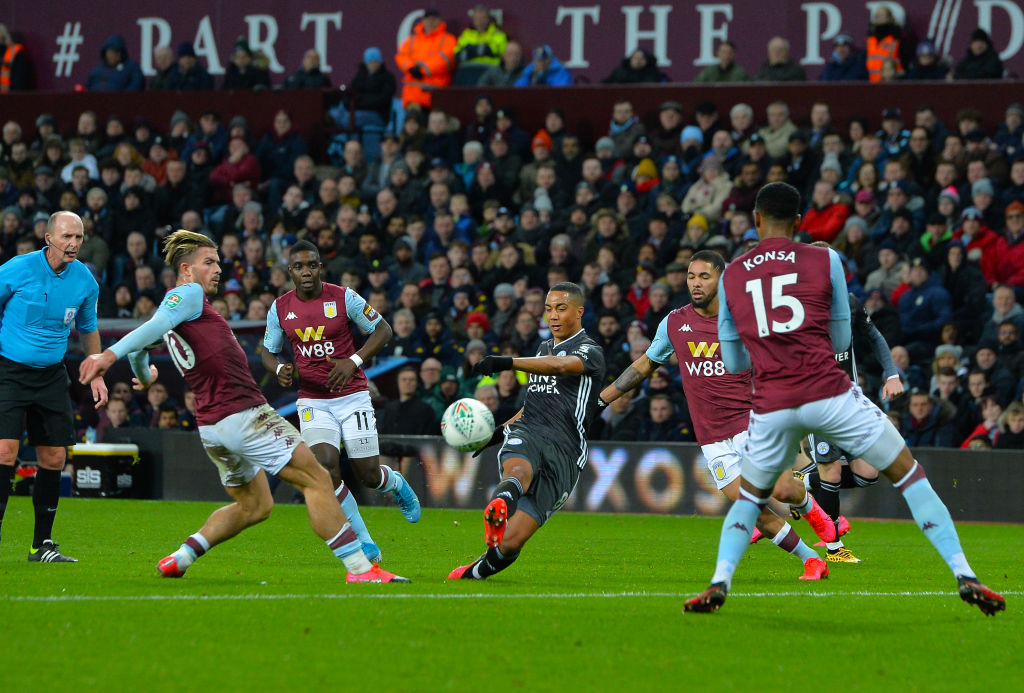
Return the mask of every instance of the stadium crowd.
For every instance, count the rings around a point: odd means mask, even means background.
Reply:
[[[359,291],[394,327],[394,337],[381,355],[416,359],[397,372],[398,399],[378,402],[381,433],[434,434],[443,408],[459,397],[476,396],[504,421],[520,407],[524,384],[510,371],[482,379],[471,375],[471,365],[487,354],[532,355],[548,333],[542,319],[545,290],[559,281],[577,281],[589,297],[583,325],[605,349],[611,378],[646,350],[662,317],[687,302],[686,263],[697,250],[712,248],[730,260],[759,243],[752,221],[753,200],[763,183],[784,179],[802,191],[807,202],[799,237],[831,244],[843,257],[849,285],[888,342],[908,393],[883,405],[911,446],[1024,449],[1024,106],[1007,103],[1002,123],[988,123],[968,104],[948,123],[926,104],[909,113],[892,107],[866,117],[832,113],[825,101],[800,114],[778,101],[759,114],[745,103],[662,103],[650,129],[627,99],[614,104],[604,136],[590,143],[569,130],[562,109],[550,107],[542,123],[520,123],[513,105],[493,102],[487,87],[572,84],[572,76],[546,45],[525,52],[481,5],[457,38],[436,11],[428,10],[391,62],[371,46],[331,116],[342,131],[328,152],[312,150],[282,109],[268,132],[252,132],[244,114],[203,111],[196,122],[179,110],[164,122],[84,111],[71,123],[40,113],[30,129],[8,120],[0,138],[0,243],[2,260],[40,248],[48,216],[57,209],[78,212],[86,225],[81,255],[101,284],[100,317],[146,320],[176,279],[160,259],[160,242],[176,227],[208,234],[221,247],[223,292],[212,304],[229,321],[263,321],[274,298],[291,288],[287,248],[301,238],[318,245],[328,279]],[[952,66],[927,38],[912,44],[884,6],[879,7],[863,50],[840,34],[821,80],[961,79],[1002,78],[1003,69],[984,30],[974,31],[964,58]],[[602,440],[693,441],[679,375],[661,368],[636,397],[622,397],[603,413],[591,436]],[[148,86],[119,36],[110,38],[85,86],[90,90],[209,89],[215,86],[189,44],[158,49]],[[194,399],[177,403],[159,383],[138,399],[126,383],[115,383],[99,426],[194,427]],[[728,41],[719,46],[717,63],[698,74],[697,82],[804,80],[783,37],[768,42],[766,62],[749,78]],[[232,89],[269,88],[265,60],[238,41],[222,87]],[[469,123],[430,106],[432,92],[453,82],[482,85]],[[611,70],[607,83],[668,81],[652,54],[638,49]],[[312,49],[283,88],[329,88]],[[861,384],[877,400],[881,369],[866,345],[855,345]],[[0,42],[9,89],[17,90],[24,50],[10,55],[13,38],[2,30]]]

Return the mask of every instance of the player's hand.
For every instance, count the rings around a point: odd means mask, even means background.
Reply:
[[[501,371],[513,369],[513,358],[502,356],[485,356],[473,366],[472,371],[474,375],[485,376],[489,376]]]
[[[100,409],[106,405],[108,401],[108,392],[107,387],[102,377],[101,378],[97,378],[91,382],[91,389],[94,401],[94,405],[96,409]]]
[[[89,384],[95,379],[100,377],[116,362],[116,358],[112,352],[107,350],[99,354],[88,355],[80,364],[80,368],[79,379],[81,384]]]
[[[294,377],[294,364],[289,363],[282,366],[277,374],[278,383],[283,387],[289,387],[292,385]]]
[[[150,377],[147,383],[142,383],[137,377],[133,377],[132,382],[133,390],[142,391],[148,390],[151,385],[158,379],[158,370],[154,365],[150,365],[149,368]]]
[[[904,390],[903,383],[899,377],[886,380],[882,389],[882,399],[885,401],[903,394]]]
[[[494,433],[489,441],[482,447],[473,453],[472,457],[475,458],[480,456],[486,449],[502,442],[504,437],[504,426],[499,426],[495,428]]]
[[[327,356],[326,361],[334,365],[327,379],[327,386],[329,390],[339,390],[344,387],[354,374],[357,368],[356,364],[348,358],[334,360]]]

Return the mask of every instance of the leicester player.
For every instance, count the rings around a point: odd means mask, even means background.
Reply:
[[[747,370],[737,374],[727,372],[720,355],[717,318],[719,310],[718,283],[726,264],[718,252],[703,250],[694,255],[688,266],[687,283],[692,303],[673,311],[660,322],[654,341],[646,353],[626,368],[616,381],[601,392],[599,405],[605,406],[639,385],[675,353],[694,428],[710,473],[718,488],[730,500],[735,501],[739,495],[741,457],[738,451],[746,439],[752,393],[751,371]],[[765,506],[757,522],[758,528],[779,547],[797,556],[804,564],[804,573],[799,579],[815,580],[827,577],[828,568],[815,551],[806,545],[788,523]],[[833,539],[835,530],[830,518],[814,503],[814,499],[792,475],[783,475],[775,486],[773,496],[780,501],[791,504],[827,539]]]
[[[333,493],[330,475],[317,461],[297,430],[268,405],[248,368],[246,356],[226,321],[211,307],[208,297],[217,294],[221,272],[217,247],[207,236],[179,229],[165,239],[166,263],[174,269],[178,280],[151,319],[100,354],[85,359],[80,366],[80,380],[84,385],[103,374],[119,358],[128,356],[140,388],[151,386],[159,373],[148,362],[147,346],[162,338],[173,361],[196,396],[196,420],[205,450],[219,471],[224,490],[236,501],[213,512],[200,530],[186,539],[179,549],[159,562],[157,568],[164,577],[182,577],[190,565],[210,549],[269,517],[273,504],[266,473],[275,474],[304,493],[311,526],[348,570],[346,582],[408,582],[367,561],[360,542]]]
[[[297,403],[301,435],[322,465],[329,470],[336,488],[336,495],[370,559],[379,560],[380,550],[373,542],[359,513],[355,499],[341,481],[339,462],[342,440],[352,465],[362,482],[371,489],[392,493],[402,513],[409,522],[418,522],[421,514],[420,504],[414,491],[399,472],[380,464],[378,439],[374,412],[362,363],[372,359],[392,337],[392,327],[354,290],[321,281],[323,267],[317,247],[307,241],[300,241],[291,248],[288,270],[296,288],[277,298],[268,312],[262,360],[265,367],[276,374],[280,385],[290,387],[296,372],[299,376],[299,397]],[[352,324],[370,335],[358,352],[353,342]],[[289,363],[281,354],[286,339],[290,343],[296,364]]]
[[[448,579],[484,579],[509,567],[518,557],[525,543],[567,500],[588,460],[588,449],[585,432],[597,408],[597,393],[606,371],[603,350],[581,327],[585,299],[581,288],[574,283],[560,282],[551,287],[545,299],[544,314],[553,337],[542,342],[535,357],[509,357],[487,356],[474,366],[474,374],[489,375],[505,370],[519,370],[530,374],[523,409],[496,431],[492,443],[504,438],[498,453],[500,480],[484,513],[485,538],[489,550],[473,563],[458,567],[449,574]]]
[[[880,471],[900,490],[917,524],[948,565],[958,582],[960,598],[989,614],[1005,609],[1005,599],[979,581],[963,553],[953,519],[893,425],[838,365],[833,354],[848,347],[851,333],[848,294],[842,265],[836,252],[795,242],[791,238],[800,224],[800,194],[793,186],[780,182],[765,185],[757,194],[754,217],[761,243],[729,264],[720,281],[718,326],[725,367],[734,374],[753,367],[754,398],[742,463],[740,497],[731,507],[723,523],[716,566],[709,588],[685,603],[684,611],[714,612],[725,602],[735,570],[750,541],[753,526],[780,475],[792,465],[792,451],[806,434],[819,434]]]

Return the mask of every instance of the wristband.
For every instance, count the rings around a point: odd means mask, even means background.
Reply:
[[[606,402],[599,396],[597,400],[597,405],[598,409],[602,409],[608,407],[609,403]]]
[[[895,374],[890,376],[886,379],[888,381],[894,379],[901,379],[901,378],[899,374]]]
[[[355,364],[358,369],[363,364],[363,360],[358,354],[354,353],[348,358]]]
[[[276,370],[275,375],[279,375],[281,369],[287,364],[281,363],[280,362],[277,366]]]

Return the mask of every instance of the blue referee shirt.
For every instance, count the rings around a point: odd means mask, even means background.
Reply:
[[[27,366],[41,368],[60,363],[65,356],[72,323],[81,334],[97,331],[96,311],[99,289],[98,284],[87,267],[78,260],[71,261],[59,275],[48,264],[44,249],[13,258],[0,266],[0,356]]]

